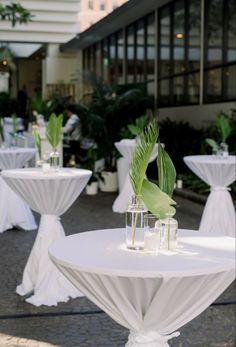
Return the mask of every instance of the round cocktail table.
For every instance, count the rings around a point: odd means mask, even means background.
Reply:
[[[20,227],[25,230],[31,230],[37,228],[34,217],[30,209],[26,203],[6,184],[2,178],[0,172],[0,233],[1,233],[16,226]],[[0,149],[0,170],[12,169],[21,168],[31,159],[35,156],[35,149],[31,148],[8,148],[6,149]]]
[[[235,237],[236,235],[235,209],[227,186],[234,182],[236,178],[236,156],[230,156],[226,159],[222,158],[221,160],[210,155],[198,155],[196,156],[188,156],[183,158],[187,166],[199,177],[211,187],[211,192],[207,200],[203,213],[200,225],[199,230],[205,232],[209,231],[216,234],[220,234]]]
[[[56,242],[50,247],[49,252],[51,258],[68,279],[92,301],[118,323],[130,330],[129,340],[125,346],[130,347],[160,347],[169,346],[167,340],[180,334],[175,331],[200,314],[204,310],[228,287],[235,277],[235,245],[233,238],[220,236],[216,237],[210,235],[187,230],[180,230],[180,239],[178,253],[152,255],[139,251],[127,250],[125,244],[125,229],[108,229],[82,233],[70,236]]]
[[[17,293],[21,295],[26,295],[33,291],[34,295],[27,299],[27,301],[37,306],[42,305],[55,305],[60,301],[66,301],[71,297],[75,297],[80,295],[78,291],[57,269],[48,257],[48,248],[54,240],[66,237],[59,217],[65,213],[79,195],[87,183],[91,175],[91,171],[79,169],[62,169],[58,172],[43,173],[41,169],[19,169],[17,170],[7,170],[2,172],[2,176],[8,185],[37,212],[41,214],[41,218],[37,236],[26,265],[24,271],[22,284],[17,287]]]

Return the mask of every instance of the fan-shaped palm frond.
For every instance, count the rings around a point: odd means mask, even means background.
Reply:
[[[140,195],[146,170],[155,144],[156,144],[159,134],[159,129],[156,121],[152,121],[140,136],[139,141],[135,150],[134,153],[130,171],[130,178],[131,182],[135,195]]]

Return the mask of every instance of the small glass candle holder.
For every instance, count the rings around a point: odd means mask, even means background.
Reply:
[[[160,250],[161,242],[162,226],[161,222],[155,215],[151,214],[146,214],[144,217],[144,251],[147,253],[157,254]]]
[[[162,220],[163,232],[163,245],[165,250],[172,251],[176,251],[178,243],[178,223],[176,219],[174,219],[172,214],[168,214],[166,218]]]
[[[43,173],[47,174],[50,173],[50,163],[44,162],[42,164],[42,169]]]

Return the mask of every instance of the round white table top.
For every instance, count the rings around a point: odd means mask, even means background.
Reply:
[[[126,249],[125,243],[125,229],[108,229],[88,232],[73,235],[57,241],[49,248],[49,253],[53,260],[63,266],[78,270],[84,272],[115,276],[147,278],[160,277],[176,277],[191,276],[215,273],[223,271],[227,271],[235,267],[235,243],[233,238],[227,237],[213,237],[209,234],[205,234],[194,231],[186,230],[179,230],[179,248],[177,253],[160,253],[157,255],[151,255],[144,252],[132,251]]]
[[[3,148],[5,149],[0,149],[0,169],[4,170],[11,169],[19,168],[25,165],[27,162],[29,160],[35,155],[36,151],[34,148]]]
[[[226,158],[219,158],[215,157],[212,155],[194,155],[192,156],[185,156],[183,160],[187,162],[190,161],[198,163],[214,164],[227,165],[236,165],[236,156],[229,156]]]
[[[91,175],[91,171],[83,169],[61,168],[57,172],[53,171],[46,173],[45,174],[41,168],[25,168],[23,169],[6,170],[2,171],[2,175],[3,177],[7,177],[13,179],[19,179],[28,180],[26,179],[35,180],[57,180],[64,179],[62,180],[69,179],[77,179],[84,176],[89,176]]]
[[[2,171],[2,177],[11,188],[23,199],[28,203],[31,208],[39,213],[44,214],[62,215],[72,204],[86,185],[91,175],[91,171],[87,170],[79,169],[62,168],[57,172],[44,173],[41,168],[29,168],[23,169],[6,170]]]

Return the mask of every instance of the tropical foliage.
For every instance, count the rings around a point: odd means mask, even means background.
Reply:
[[[41,161],[42,157],[42,153],[41,142],[41,138],[38,132],[34,130],[33,132],[34,140],[35,138],[35,143],[38,153],[39,158]]]
[[[157,158],[159,174],[159,187],[145,178],[147,167],[159,135],[159,130],[156,121],[152,121],[144,130],[141,134],[136,148],[133,157],[131,165],[130,174],[131,183],[135,194],[137,196],[141,195],[144,203],[150,212],[160,218],[164,218],[170,214],[175,215],[175,208],[171,205],[175,205],[175,201],[171,199],[176,175],[174,166],[170,158],[163,148],[159,152],[161,156]],[[160,187],[161,184],[162,190]]]
[[[12,3],[4,5],[0,4],[0,19],[3,20],[9,20],[14,28],[17,23],[21,24],[23,23],[25,24],[32,20],[33,16],[30,11],[23,7],[20,3],[21,2],[12,2]]]
[[[57,117],[53,112],[49,118],[49,119],[46,130],[46,138],[54,150],[56,149],[61,139],[62,135],[62,131],[63,115],[61,114]]]

